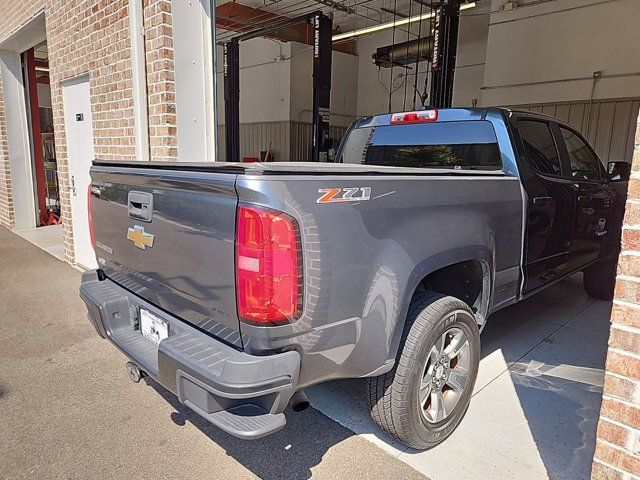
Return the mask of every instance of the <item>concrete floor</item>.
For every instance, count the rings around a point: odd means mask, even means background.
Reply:
[[[595,435],[601,400],[611,304],[587,297],[583,290],[580,276],[575,276],[530,299],[503,310],[491,318],[482,336],[482,358],[474,396],[462,424],[446,442],[428,452],[416,452],[398,444],[380,432],[370,418],[361,394],[362,388],[360,381],[338,381],[314,387],[309,393],[312,406],[434,480],[498,479],[556,479],[579,480],[590,478],[590,468],[595,445]]]
[[[342,478],[347,479],[362,478],[415,479],[424,477],[406,464],[312,408],[300,414],[287,412],[288,424],[282,432],[262,440],[251,442],[242,441],[221,432],[178,403],[177,398],[155,383],[132,384],[124,371],[125,357],[105,340],[99,338],[87,320],[84,304],[77,295],[81,273],[6,230],[0,227],[0,404],[0,479],[154,479],[169,478],[212,479],[262,478],[273,479]]]
[[[62,224],[59,225],[54,225],[18,230],[15,233],[31,243],[37,246],[60,260],[65,261],[63,230]]]
[[[474,398],[463,423],[444,444],[428,452],[409,451],[381,433],[370,420],[361,393],[361,380],[340,381],[314,387],[309,393],[314,407],[299,415],[287,411],[288,425],[281,433],[256,442],[242,442],[219,431],[179,404],[174,396],[155,383],[132,385],[124,372],[125,357],[95,333],[85,318],[84,306],[77,295],[80,273],[0,227],[0,306],[0,478],[254,478],[423,478],[421,473],[435,480],[494,479],[587,479],[594,447],[609,324],[610,304],[589,299],[583,292],[579,278],[570,279],[529,300],[504,310],[490,319],[483,336],[483,356]]]

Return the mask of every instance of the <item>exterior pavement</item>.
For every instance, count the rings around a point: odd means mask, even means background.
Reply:
[[[312,408],[300,414],[287,413],[288,425],[282,432],[255,442],[240,441],[214,428],[177,402],[176,397],[155,383],[131,384],[124,370],[125,357],[105,340],[99,338],[85,317],[85,306],[78,296],[80,272],[4,229],[0,229],[0,479],[136,478],[268,478],[305,479],[310,477],[338,479],[371,478],[408,479],[424,477],[406,464]]]
[[[316,386],[307,392],[314,407],[418,470],[434,480],[476,480],[480,479],[505,480],[540,480],[545,479],[588,480],[595,446],[596,431],[602,395],[611,303],[590,299],[583,291],[581,278],[578,274],[529,299],[507,308],[490,317],[482,338],[482,357],[474,395],[467,413],[460,426],[444,443],[427,452],[419,452],[408,449],[382,433],[370,419],[361,395],[360,380],[343,380]]]

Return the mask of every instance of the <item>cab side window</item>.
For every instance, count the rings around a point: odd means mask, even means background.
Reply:
[[[526,120],[519,120],[517,123],[519,132],[523,142],[527,158],[532,167],[537,171],[543,174],[557,176],[561,175],[560,160],[552,132],[548,124],[542,121]]]
[[[580,137],[570,130],[560,127],[561,133],[567,148],[571,169],[571,177],[576,180],[584,180],[599,181],[601,178],[601,167],[598,159],[590,148]]]

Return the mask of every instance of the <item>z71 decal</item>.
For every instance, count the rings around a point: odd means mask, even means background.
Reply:
[[[348,187],[345,188],[318,189],[318,193],[322,194],[317,200],[317,204],[332,203],[355,202],[370,200],[371,192],[371,187]]]

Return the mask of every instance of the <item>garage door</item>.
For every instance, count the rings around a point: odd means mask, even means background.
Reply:
[[[572,102],[553,104],[535,104],[513,107],[553,116],[570,124],[582,132],[596,150],[601,159],[605,164],[609,161],[619,161],[623,160],[631,162],[633,153],[635,132],[640,104],[640,98],[624,99],[595,101],[590,105],[589,101]]]

